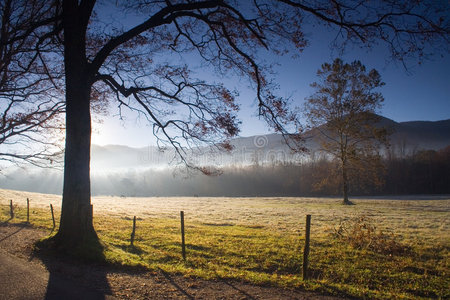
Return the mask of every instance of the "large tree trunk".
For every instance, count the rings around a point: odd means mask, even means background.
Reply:
[[[62,206],[62,211],[58,239],[66,246],[73,247],[74,245],[81,246],[89,240],[96,237],[92,221],[92,209],[90,199],[90,153],[91,123],[89,97],[90,89],[81,76],[72,80],[78,83],[71,87],[67,86],[66,103],[66,138],[63,193]],[[70,75],[65,77],[69,79]]]
[[[85,29],[80,23],[80,18],[77,14],[77,1],[64,1],[64,46],[66,93],[66,129],[65,152],[64,179],[62,209],[59,230],[55,238],[58,244],[66,249],[77,248],[82,248],[98,239],[93,226],[92,217],[92,208],[90,200],[90,154],[91,132],[90,97],[92,78],[87,64],[85,46]]]

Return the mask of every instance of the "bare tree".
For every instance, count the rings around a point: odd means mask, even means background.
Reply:
[[[332,64],[324,63],[317,73],[319,81],[310,85],[316,90],[314,94],[308,98],[305,107],[305,114],[310,125],[314,127],[322,150],[339,162],[340,175],[342,187],[343,204],[351,204],[348,197],[349,192],[350,172],[364,174],[369,174],[374,178],[378,177],[375,171],[377,165],[381,166],[379,158],[380,145],[386,142],[387,130],[378,126],[379,117],[375,114],[381,106],[384,99],[378,88],[384,85],[378,72],[374,69],[368,71],[358,60],[348,64],[337,58]],[[361,172],[365,170],[370,172]]]
[[[440,16],[447,16],[448,6],[431,1],[418,5],[398,4],[394,1],[336,1],[254,0],[250,1],[216,0],[147,0],[111,3],[107,1],[81,0],[55,0],[53,7],[55,23],[47,26],[54,32],[41,41],[54,43],[55,47],[64,51],[54,53],[64,62],[66,122],[65,159],[63,199],[60,227],[53,241],[67,249],[82,248],[97,237],[92,222],[92,209],[90,201],[90,178],[89,174],[91,123],[91,109],[94,99],[99,103],[116,100],[120,108],[127,107],[138,112],[147,118],[160,142],[174,147],[181,159],[185,160],[184,150],[186,146],[211,142],[229,150],[228,139],[238,134],[240,126],[235,114],[238,107],[234,93],[221,84],[196,78],[192,67],[195,62],[202,62],[202,68],[212,68],[218,76],[233,74],[247,79],[254,88],[259,115],[275,130],[286,134],[285,125],[296,121],[295,116],[289,111],[286,100],[276,96],[273,92],[275,85],[270,76],[270,65],[265,65],[260,58],[262,53],[300,52],[307,44],[303,32],[303,20],[314,21],[341,29],[336,41],[352,41],[369,45],[379,41],[387,42],[395,59],[408,55],[420,55],[438,45],[448,50],[448,24]]]
[[[51,28],[43,28],[54,22],[54,11],[48,1],[17,1],[8,0],[0,2],[0,16],[1,20],[0,39],[0,160],[16,163],[25,162],[40,166],[48,166],[60,157],[61,151],[58,147],[57,140],[58,131],[62,131],[61,115],[64,111],[63,91],[57,85],[62,77],[62,70],[49,55],[54,56],[55,50],[49,47],[49,43],[45,41],[46,35],[52,32]],[[48,63],[51,58],[51,64]]]

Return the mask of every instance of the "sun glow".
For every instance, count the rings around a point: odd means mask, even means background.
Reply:
[[[102,128],[97,124],[95,124],[94,126],[93,124],[91,139],[91,144],[93,144],[103,146],[109,143],[109,137],[107,133],[107,130]]]

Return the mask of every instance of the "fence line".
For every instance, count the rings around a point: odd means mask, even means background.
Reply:
[[[311,219],[311,215],[306,215],[305,240],[303,255],[303,261],[302,270],[303,280],[307,280],[308,278],[309,257],[310,251],[310,235]],[[185,230],[184,211],[180,211],[181,238],[181,249],[182,259],[186,262],[186,253]],[[130,239],[130,245],[134,247],[134,243],[136,232],[136,215],[133,218],[133,225],[131,234]],[[54,214],[54,209],[52,204],[50,204],[50,208],[53,226],[52,232],[56,227],[56,222]],[[27,197],[27,223],[30,224],[30,217],[29,213],[30,207],[30,201]],[[14,218],[14,209],[13,200],[10,200],[10,213],[11,219]]]

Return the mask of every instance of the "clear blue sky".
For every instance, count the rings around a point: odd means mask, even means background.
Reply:
[[[359,59],[368,69],[375,68],[380,72],[383,80],[386,84],[381,90],[385,98],[385,102],[381,114],[397,122],[417,120],[425,120],[436,121],[450,118],[450,53],[443,57],[437,55],[420,65],[411,61],[406,71],[401,64],[387,61],[388,53],[384,48],[378,48],[368,52],[359,48],[350,48],[341,57],[347,62]],[[328,46],[333,36],[326,31],[319,35],[307,32],[310,44],[298,58],[294,59],[287,57],[266,57],[278,63],[276,81],[280,86],[279,95],[292,98],[294,105],[301,106],[305,98],[313,92],[309,86],[316,78],[316,72],[322,63],[329,62],[338,57],[338,53],[332,51]],[[126,119],[122,121],[113,115],[118,112],[112,104],[111,116],[104,118],[104,124],[94,124],[93,143],[102,145],[109,144],[120,144],[135,147],[143,147],[155,144],[150,128],[144,118],[138,119],[134,114],[125,114]],[[230,78],[226,80],[228,88],[236,88],[240,91],[239,101],[241,108],[239,116],[242,121],[241,136],[248,136],[269,133],[267,126],[256,117],[255,94],[236,78]],[[198,74],[202,77],[206,74]]]

